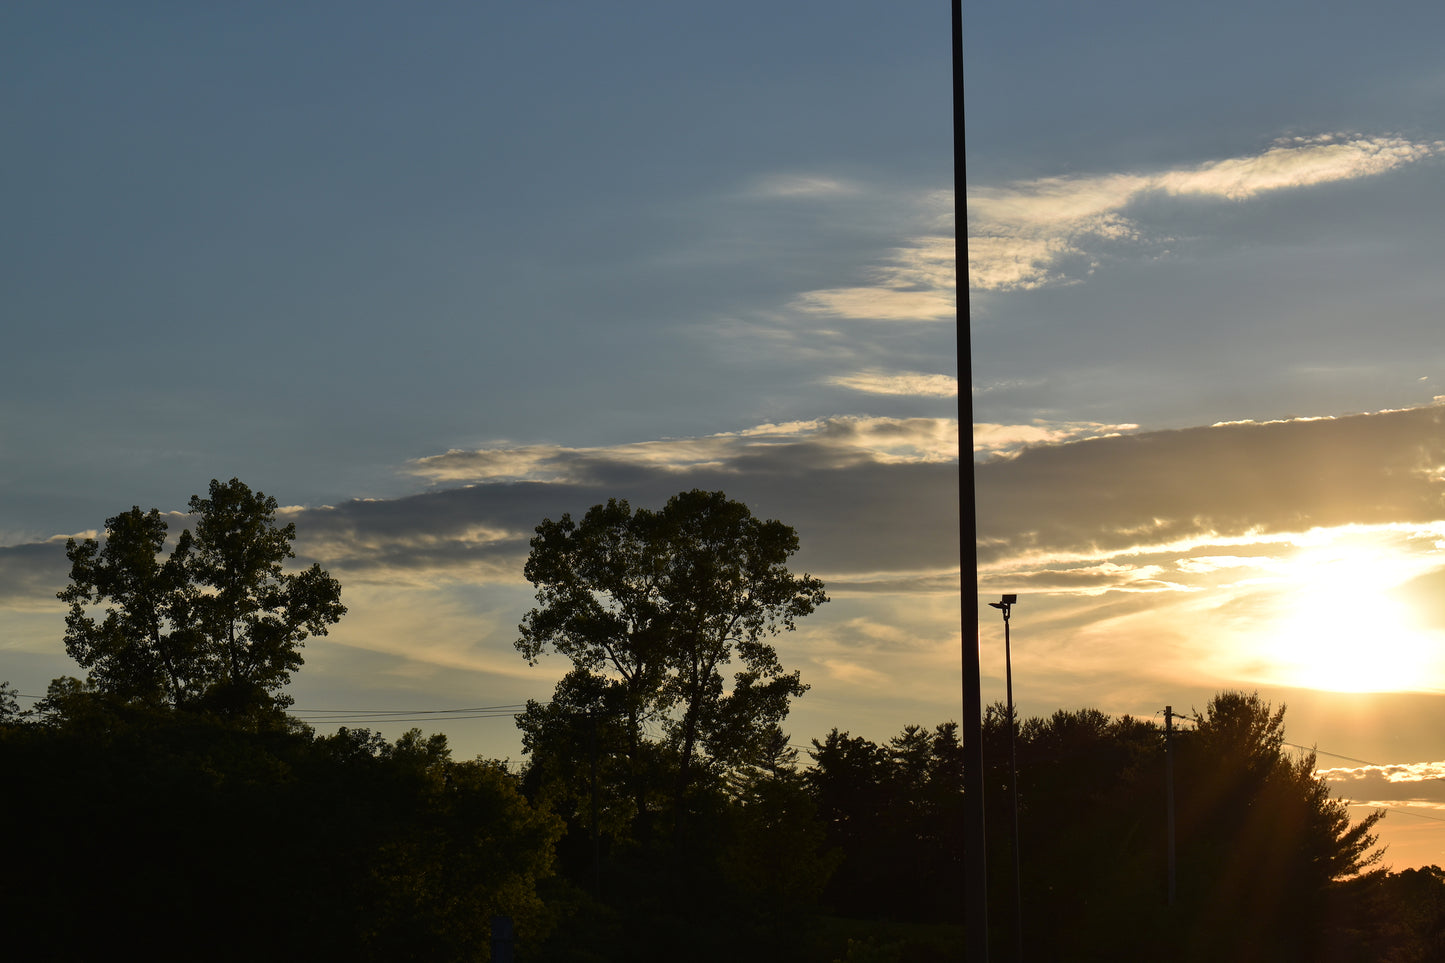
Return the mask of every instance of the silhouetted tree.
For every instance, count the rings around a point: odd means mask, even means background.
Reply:
[[[1389,873],[1378,879],[1372,888],[1354,887],[1349,893],[1352,903],[1344,907],[1354,919],[1363,936],[1362,951],[1353,958],[1378,963],[1434,963],[1445,958],[1445,871],[1436,864]]]
[[[797,929],[800,921],[818,910],[827,883],[842,857],[841,851],[827,846],[826,830],[802,775],[788,769],[777,773],[751,777],[735,792],[723,848],[718,860],[720,872],[731,888],[732,903],[739,916],[757,927],[785,932]]]
[[[841,913],[866,917],[940,921],[956,920],[961,909],[963,755],[956,724],[947,722],[931,730],[911,725],[884,746],[834,729],[822,742],[813,740],[813,767],[804,773],[828,833],[828,842],[842,853],[841,863],[828,888],[828,900]]]
[[[1057,711],[1048,717],[1024,719],[1019,727],[1018,744],[1024,955],[1030,960],[1081,959],[1109,951],[1120,959],[1138,958],[1150,944],[1152,915],[1140,909],[1162,910],[1166,887],[1163,735],[1151,722],[1086,709]],[[1013,840],[1008,795],[1007,741],[1002,706],[998,706],[984,745],[991,772],[989,810],[992,926],[1002,959],[1011,959],[1015,945]]]
[[[347,611],[340,601],[340,586],[317,563],[297,573],[284,573],[283,563],[294,556],[295,525],[276,526],[277,501],[233,479],[226,483],[212,480],[208,497],[192,496],[189,512],[196,517],[195,532],[183,530],[167,557],[167,523],[156,509],[143,513],[138,507],[107,520],[104,544],[92,539],[67,541],[71,584],[57,595],[68,604],[66,651],[89,671],[89,684],[111,698],[153,705],[204,706],[230,716],[280,709],[292,701],[279,692],[302,661],[299,649],[308,635],[322,635]],[[90,609],[104,605],[105,617],[97,622]]]
[[[13,724],[22,721],[23,717],[17,698],[19,692],[7,682],[0,682],[0,725]]]
[[[1163,734],[1160,726],[1147,720],[1112,718],[1094,709],[1060,711],[1047,718],[1022,721],[1018,744],[1025,957],[1032,959],[1142,958],[1166,954],[1182,960],[1317,960],[1353,958],[1336,955],[1350,944],[1337,910],[1341,884],[1372,865],[1376,814],[1352,825],[1345,804],[1331,797],[1310,753],[1294,759],[1284,751],[1284,713],[1253,696],[1225,691],[1210,701],[1194,729],[1176,730],[1177,903],[1167,906],[1167,848]],[[1002,958],[1013,958],[1013,903],[1006,730],[1001,707],[992,707],[985,728],[990,839],[992,926]]]
[[[103,544],[91,539],[67,541],[66,552],[72,564],[69,586],[57,595],[70,605],[65,642],[67,653],[89,672],[91,684],[125,701],[178,705],[194,700],[204,688],[207,674],[200,633],[194,625],[189,606],[197,593],[184,572],[192,540],[186,532],[169,557],[164,555],[168,527],[157,508],[143,513],[138,506],[106,520]],[[107,604],[103,622],[89,616],[90,606]]]
[[[1332,798],[1327,785],[1315,772],[1314,752],[1293,759],[1284,752],[1284,706],[1274,709],[1255,693],[1222,692],[1196,718],[1196,731],[1180,733],[1179,798],[1180,902],[1188,907],[1191,940],[1201,956],[1212,947],[1240,959],[1323,959],[1330,932],[1330,895],[1335,884],[1369,869],[1381,857],[1372,828],[1384,815],[1380,810],[1352,825],[1345,802]]]
[[[760,761],[775,743],[791,700],[807,690],[796,672],[785,672],[769,639],[828,600],[818,579],[790,574],[785,562],[799,548],[796,531],[778,521],[756,519],[745,505],[720,493],[695,490],[674,495],[661,510],[632,509],[625,500],[612,499],[589,510],[579,523],[567,515],[538,524],[524,572],[537,590],[538,606],[523,619],[516,647],[533,665],[548,647],[570,658],[575,668],[557,694],[570,713],[586,709],[624,720],[630,787],[636,814],[645,823],[657,771],[657,747],[664,747],[676,819],[702,765],[717,773]],[[547,708],[531,703],[518,720],[530,747],[537,751],[550,717]],[[721,670],[735,658],[742,664],[728,685]],[[646,734],[648,724],[662,730],[656,739]]]

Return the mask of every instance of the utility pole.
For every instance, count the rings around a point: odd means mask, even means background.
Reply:
[[[1172,720],[1174,716],[1171,706],[1166,706],[1164,712],[1166,723],[1166,799],[1167,817],[1168,905],[1172,907],[1176,901],[1176,864],[1174,780],[1173,767]]]
[[[594,861],[594,895],[599,901],[601,898],[600,875],[600,843],[598,829],[598,787],[597,783],[598,755],[598,718],[595,706],[588,709],[590,721],[590,749],[591,831]]]
[[[962,0],[952,0],[952,82],[954,154],[957,389],[959,448],[959,488],[962,714],[964,761],[964,841],[966,960],[977,963],[988,961],[988,929],[985,819],[983,799],[982,706],[980,672],[977,571],[977,521],[972,454],[973,407],[972,402],[971,330],[968,295],[967,223],[962,27]]]

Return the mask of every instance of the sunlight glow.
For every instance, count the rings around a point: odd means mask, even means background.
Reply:
[[[1445,664],[1440,637],[1420,627],[1409,605],[1391,594],[1393,590],[1419,572],[1417,560],[1346,541],[1304,548],[1283,570],[1278,609],[1253,642],[1254,654],[1269,664],[1265,672],[1280,684],[1341,692],[1401,691],[1436,689],[1445,681]]]

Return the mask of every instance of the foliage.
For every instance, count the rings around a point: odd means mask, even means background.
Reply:
[[[183,530],[166,556],[167,524],[157,509],[143,512],[137,507],[107,520],[104,540],[67,541],[71,584],[57,595],[68,604],[66,650],[88,672],[89,685],[112,697],[141,704],[211,709],[232,717],[271,713],[291,703],[279,691],[302,662],[299,649],[309,635],[322,635],[347,611],[340,601],[340,585],[316,564],[296,573],[283,572],[283,563],[294,556],[295,527],[276,525],[277,501],[233,479],[226,483],[212,480],[208,497],[193,496],[189,504],[196,531]],[[90,614],[95,606],[106,607],[101,621]]]
[[[12,838],[6,855],[25,871],[11,875],[6,889],[7,945],[18,958],[97,959],[112,955],[117,945],[154,960],[354,959],[365,960],[471,960],[487,958],[487,921],[494,913],[513,916],[524,943],[541,944],[547,920],[536,889],[550,871],[561,821],[529,805],[500,763],[452,761],[444,737],[409,733],[392,744],[370,732],[344,730],[327,737],[275,729],[248,731],[203,716],[135,705],[94,703],[92,719],[81,725],[56,716],[47,726],[0,727],[0,766],[13,777],[1,806],[7,825],[27,827]]]
[[[1180,734],[1178,776],[1180,783],[1178,818],[1181,899],[1193,907],[1187,930],[1201,954],[1210,947],[1252,946],[1252,959],[1321,958],[1330,928],[1330,895],[1335,884],[1368,870],[1381,857],[1372,828],[1384,815],[1379,810],[1352,826],[1345,803],[1330,796],[1327,784],[1315,774],[1314,752],[1293,760],[1284,751],[1283,706],[1275,710],[1256,695],[1224,691],[1196,716],[1197,730]]]
[[[695,828],[682,855],[627,841],[625,765],[607,773],[606,754],[625,746],[625,726],[599,715],[557,714],[542,742],[598,745],[603,860],[595,864],[588,832],[591,774],[585,765],[523,783],[498,763],[453,761],[445,737],[411,731],[392,743],[364,729],[318,737],[303,727],[239,728],[220,718],[111,696],[77,679],[57,679],[35,723],[0,725],[0,766],[13,778],[0,800],[0,818],[27,831],[13,835],[7,855],[25,871],[5,877],[9,947],[43,958],[95,958],[122,944],[152,959],[485,959],[488,919],[499,912],[515,919],[525,960],[753,960],[956,959],[960,953],[962,750],[955,725],[909,726],[883,744],[835,730],[813,744],[813,767],[799,774],[786,765],[695,783],[687,803]],[[1400,963],[1438,959],[1445,944],[1445,872],[1433,867],[1396,873],[1370,872],[1375,817],[1351,825],[1305,757],[1293,758],[1284,749],[1283,713],[1252,696],[1224,692],[1174,738],[1179,867],[1179,905],[1165,906],[1164,733],[1152,722],[1082,709],[1021,721],[1018,734],[1026,958],[1043,960],[1114,959],[1373,961]],[[993,705],[985,717],[994,954],[1011,960],[1014,947],[1006,713]],[[594,677],[580,672],[566,690],[572,705],[594,702]],[[559,804],[528,803],[523,785]]]
[[[18,691],[7,682],[0,682],[0,725],[18,722],[22,716],[17,697]]]
[[[1361,948],[1354,958],[1382,963],[1426,963],[1445,959],[1445,871],[1435,864],[1386,874],[1368,881],[1377,883],[1372,888],[1357,887],[1350,893],[1351,903],[1342,907],[1356,922]]]
[[[167,559],[163,554],[168,527],[157,508],[144,514],[138,506],[107,520],[103,545],[92,539],[67,541],[66,551],[72,565],[69,586],[57,595],[71,607],[66,619],[66,650],[88,673],[91,684],[126,700],[157,704],[185,704],[198,697],[203,689],[204,668],[199,633],[193,626],[189,607],[194,593],[184,572],[192,541],[186,532]],[[88,606],[109,603],[104,620],[99,623],[88,614]]]
[[[1340,888],[1372,865],[1376,814],[1352,825],[1344,803],[1331,797],[1309,754],[1295,760],[1284,753],[1284,714],[1253,695],[1225,692],[1196,716],[1196,728],[1174,732],[1178,903],[1167,906],[1166,749],[1162,729],[1155,723],[1083,709],[1025,721],[1017,728],[1024,941],[1025,956],[1038,959],[1141,958],[1166,952],[1181,959],[1326,960],[1325,945],[1347,945],[1337,910]],[[995,705],[987,712],[984,730],[990,882],[990,936],[1001,954],[1011,957],[1016,938],[1006,711]],[[1029,925],[1045,918],[1049,927]]]
[[[825,886],[843,856],[839,850],[827,848],[826,829],[817,817],[817,807],[802,777],[791,770],[749,780],[736,797],[728,842],[720,855],[720,870],[735,894],[739,916],[782,928],[818,909]]]
[[[813,768],[805,773],[827,831],[828,842],[842,853],[842,862],[826,893],[835,910],[850,914],[912,920],[957,920],[962,904],[962,801],[963,755],[956,724],[946,723],[931,731],[912,725],[884,746],[834,729],[822,742],[813,740]]]
[[[799,547],[795,531],[781,522],[756,520],[746,506],[719,493],[696,490],[675,495],[661,510],[633,509],[624,499],[596,505],[577,523],[568,515],[538,524],[524,574],[537,588],[538,604],[522,621],[516,648],[533,664],[549,647],[572,660],[574,669],[559,686],[552,709],[533,703],[518,719],[528,751],[539,759],[554,750],[559,713],[589,712],[625,722],[620,733],[634,818],[645,833],[653,790],[669,799],[678,818],[701,768],[713,777],[761,762],[775,748],[790,701],[807,690],[796,672],[785,672],[769,639],[828,600],[818,579],[790,574],[785,562]],[[742,665],[727,685],[721,672],[735,657]],[[670,792],[655,781],[664,772],[672,782]]]

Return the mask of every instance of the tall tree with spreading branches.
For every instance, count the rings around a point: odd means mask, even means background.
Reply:
[[[661,510],[634,509],[623,499],[593,506],[578,523],[567,514],[538,524],[524,574],[537,588],[538,605],[522,621],[516,648],[533,664],[549,648],[569,658],[575,666],[565,693],[572,702],[581,690],[597,694],[590,709],[625,721],[633,800],[638,816],[645,821],[657,749],[666,750],[672,779],[671,798],[676,814],[701,766],[722,772],[760,762],[774,745],[791,700],[807,690],[797,671],[785,672],[770,639],[828,600],[820,579],[795,575],[785,565],[799,547],[796,531],[780,521],[756,519],[746,505],[718,492],[694,490],[673,496]],[[554,708],[532,703],[518,721],[525,735],[541,732]],[[722,672],[735,658],[741,666],[727,682]],[[593,686],[578,686],[578,673],[595,678]],[[659,739],[647,737],[648,725],[661,729]]]
[[[68,605],[66,652],[89,671],[89,684],[119,699],[150,704],[208,708],[230,717],[286,707],[292,700],[279,692],[302,662],[299,649],[309,635],[323,635],[346,611],[340,600],[340,585],[317,564],[298,572],[286,572],[282,565],[294,556],[295,524],[276,525],[277,501],[233,478],[230,482],[211,481],[208,497],[192,496],[189,512],[196,518],[195,531],[183,530],[167,555],[168,528],[160,511],[135,508],[107,520],[104,541],[70,539],[65,550],[72,564],[69,586],[57,594]],[[104,606],[101,619],[93,612]]]

